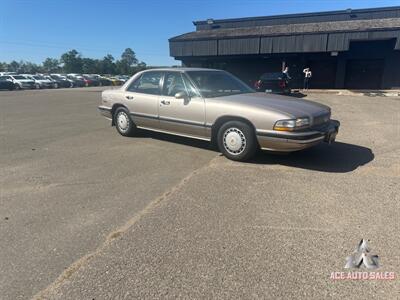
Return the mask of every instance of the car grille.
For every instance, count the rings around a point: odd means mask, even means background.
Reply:
[[[314,117],[313,122],[313,126],[317,126],[328,122],[330,119],[330,113],[327,113],[316,117]]]
[[[318,130],[316,131],[323,130],[328,126],[330,118],[330,113],[327,113],[314,117],[312,126],[311,127],[312,130]]]

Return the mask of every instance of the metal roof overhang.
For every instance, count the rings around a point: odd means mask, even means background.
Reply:
[[[350,41],[396,39],[395,49],[400,51],[400,17],[391,19],[364,20],[283,25],[206,30],[197,31],[181,35],[170,39],[170,55],[174,57],[215,56],[284,53],[349,51]]]

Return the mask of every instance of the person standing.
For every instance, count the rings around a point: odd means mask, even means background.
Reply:
[[[307,90],[309,89],[309,88],[311,77],[312,77],[312,73],[309,67],[308,67],[303,70],[304,76],[304,88],[302,89]]]
[[[286,79],[290,80],[291,78],[289,74],[289,67],[285,67],[283,71],[283,73],[286,77]]]

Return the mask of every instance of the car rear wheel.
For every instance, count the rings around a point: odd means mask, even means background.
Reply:
[[[19,84],[15,84],[15,89],[17,90],[21,90],[21,86]]]
[[[127,109],[120,107],[121,108],[117,108],[114,114],[114,122],[119,133],[124,136],[133,136],[136,130],[136,126],[131,118],[129,113]]]
[[[249,125],[241,121],[229,121],[221,126],[218,132],[217,138],[218,146],[223,155],[232,160],[239,161],[245,161],[251,158],[255,153],[257,149],[257,143],[255,135],[253,128]]]

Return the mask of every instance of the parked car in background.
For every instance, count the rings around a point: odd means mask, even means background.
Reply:
[[[97,86],[101,85],[100,81],[96,78],[90,75],[86,74],[82,75],[83,80],[85,81],[85,85],[88,86]]]
[[[128,80],[129,80],[130,77],[125,75],[116,75],[115,78],[123,82],[124,83]]]
[[[287,75],[281,72],[269,72],[261,75],[260,79],[255,82],[254,87],[257,91],[270,93],[285,94],[290,94],[291,92],[290,84],[290,80]]]
[[[83,79],[83,78],[78,75],[73,75],[70,74],[66,75],[66,78],[72,81],[74,87],[84,87],[86,86],[86,82]]]
[[[113,86],[119,86],[125,83],[124,82],[124,81],[121,80],[116,77],[107,77],[111,82]]]
[[[15,72],[0,72],[0,76],[9,75],[17,75],[17,73]]]
[[[20,75],[5,75],[5,79],[6,79],[14,83],[15,89],[19,90],[20,89],[32,89],[36,88],[35,81],[24,76]]]
[[[24,74],[24,76],[31,79],[35,82],[35,86],[37,89],[52,88],[58,88],[58,84],[49,79],[42,75],[34,75]]]
[[[7,76],[0,76],[0,89],[13,90],[15,89],[15,84],[9,79],[7,79]]]
[[[98,82],[99,80],[99,86],[108,86],[112,85],[112,81],[109,79],[105,77],[101,76],[97,74],[93,74],[89,75],[89,76],[97,80]]]
[[[331,109],[325,105],[292,97],[288,97],[257,92],[237,78],[225,71],[196,68],[168,68],[164,69],[155,69],[139,72],[128,81],[122,88],[103,91],[101,104],[98,108],[102,114],[111,120],[121,135],[126,136],[134,135],[137,128],[139,128],[204,140],[215,141],[223,154],[233,160],[242,161],[250,159],[255,153],[258,147],[269,151],[290,152],[300,150],[316,145],[323,141],[331,143],[336,139],[340,123],[330,119]]]
[[[45,77],[51,80],[56,83],[57,83],[58,88],[71,88],[75,85],[73,85],[73,81],[68,79],[65,77],[58,74],[52,74],[45,76]]]

